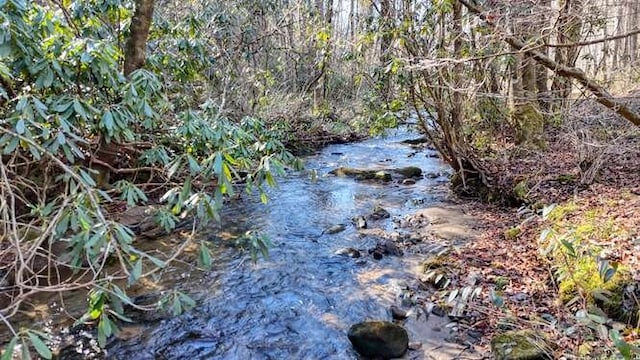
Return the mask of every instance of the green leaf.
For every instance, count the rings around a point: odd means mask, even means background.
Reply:
[[[52,357],[52,353],[48,347],[42,340],[40,337],[35,334],[31,332],[28,332],[28,336],[31,343],[36,350],[40,356],[46,359],[51,359]]]
[[[132,268],[130,277],[129,281],[130,283],[134,283],[141,277],[142,273],[142,261],[140,258],[134,265]]]
[[[3,153],[4,154],[6,155],[12,153],[17,147],[19,143],[19,138],[17,137],[13,137],[7,146],[4,148]]]
[[[114,128],[114,122],[113,115],[111,111],[105,111],[102,117],[102,124],[106,130],[108,130],[110,134],[111,134]]]
[[[576,252],[575,248],[572,243],[565,239],[560,239],[560,241],[565,248],[566,248],[568,255],[575,258],[576,256]]]
[[[160,268],[164,268],[166,265],[167,264],[163,261],[157,258],[150,255],[146,254],[146,258],[148,258],[152,263],[153,261],[154,265]]]
[[[24,339],[22,341],[22,357],[19,359],[24,360],[30,360],[32,359],[28,344],[27,345]]]
[[[112,334],[112,325],[110,320],[106,315],[102,315],[104,316],[101,316],[100,321],[98,325],[98,342],[101,347],[104,347],[106,344],[108,336],[109,338]]]
[[[79,169],[79,174],[80,172],[81,177],[87,185],[91,187],[95,187],[96,185],[96,183],[91,175],[88,174],[85,170],[81,169]]]
[[[212,265],[212,258],[210,252],[210,250],[204,245],[206,244],[201,244],[200,249],[199,256],[200,254],[199,258],[201,265],[207,269],[210,269]]]
[[[0,356],[0,360],[10,360],[13,358],[13,354],[18,338],[19,337],[15,336],[4,349],[1,358]]]
[[[16,132],[20,135],[24,134],[26,125],[24,119],[20,119],[16,124]]]
[[[261,201],[263,204],[267,204],[268,202],[268,197],[266,193],[262,192],[260,196]]]

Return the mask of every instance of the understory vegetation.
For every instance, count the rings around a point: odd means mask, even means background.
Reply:
[[[84,290],[88,303],[84,314],[68,314],[75,322],[95,325],[102,346],[127,317],[125,306],[176,313],[195,306],[187,294],[169,292],[154,305],[137,305],[127,291],[140,281],[162,275],[184,251],[192,252],[204,270],[216,261],[210,242],[193,235],[219,216],[225,204],[241,196],[254,196],[267,203],[267,188],[277,186],[277,178],[303,167],[297,155],[329,143],[357,140],[407,121],[415,122],[454,173],[450,185],[459,198],[491,205],[498,218],[491,238],[447,258],[462,273],[478,248],[489,253],[505,246],[522,249],[524,271],[490,258],[485,290],[483,304],[497,318],[525,322],[522,308],[505,302],[504,292],[514,291],[513,272],[529,282],[525,292],[550,316],[533,326],[554,334],[560,348],[576,357],[637,356],[640,322],[638,203],[640,165],[638,73],[639,5],[633,2],[589,0],[479,1],[465,0],[401,1],[290,1],[54,0],[50,1],[0,0],[0,326],[4,360],[19,352],[52,358],[45,333],[14,322],[20,312],[42,295]],[[178,228],[190,233],[172,252],[160,254],[140,245],[142,237],[170,233]],[[256,258],[268,254],[269,239],[254,233],[239,241]]]

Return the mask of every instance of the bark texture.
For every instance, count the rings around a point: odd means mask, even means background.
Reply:
[[[154,4],[155,0],[135,0],[136,7],[130,27],[130,34],[125,47],[124,73],[128,78],[132,72],[140,68],[144,65],[146,58],[146,46],[153,15]]]

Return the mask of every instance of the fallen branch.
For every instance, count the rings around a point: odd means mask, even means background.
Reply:
[[[580,69],[563,65],[558,63],[546,55],[536,50],[527,48],[527,44],[512,35],[505,35],[504,40],[516,50],[521,50],[542,65],[561,76],[573,79],[589,90],[596,98],[599,103],[614,111],[621,116],[635,125],[640,127],[640,116],[623,103],[617,100],[603,87],[592,80],[587,78],[585,73]],[[457,0],[462,4],[472,13],[477,15],[488,25],[494,28],[498,26],[486,16],[484,9],[466,0]]]

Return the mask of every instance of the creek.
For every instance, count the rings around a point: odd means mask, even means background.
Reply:
[[[351,223],[352,217],[369,214],[378,205],[387,210],[392,217],[369,222],[369,228],[377,228],[384,232],[402,232],[398,225],[402,218],[425,206],[443,201],[447,184],[447,167],[428,149],[417,149],[401,142],[418,136],[409,130],[400,128],[385,136],[356,143],[331,145],[304,159],[306,171],[292,174],[278,180],[278,188],[270,191],[268,205],[249,197],[232,203],[223,210],[221,223],[205,233],[214,244],[225,244],[224,238],[250,230],[267,235],[273,244],[268,257],[254,264],[247,255],[229,246],[220,246],[215,258],[214,269],[193,278],[178,270],[173,279],[174,285],[199,300],[194,309],[176,317],[139,323],[132,327],[134,335],[117,338],[106,348],[107,358],[128,359],[358,359],[345,333],[353,323],[369,319],[392,320],[388,309],[406,297],[407,282],[417,277],[426,254],[406,252],[403,256],[386,256],[377,260],[367,252],[379,241],[375,231],[359,231]],[[357,181],[352,178],[328,176],[328,171],[341,166],[372,169],[380,169],[417,166],[427,175],[409,186],[396,181],[386,182]],[[438,327],[447,326],[445,318],[420,318],[419,313],[405,324],[410,334],[410,341],[420,341],[424,347],[431,341],[434,350],[445,337]],[[363,255],[357,259],[335,253],[345,248],[356,248]],[[324,231],[337,224],[344,224],[346,230],[330,235]],[[426,244],[429,253],[438,252],[439,246]],[[425,353],[409,354],[404,357],[426,358]]]

